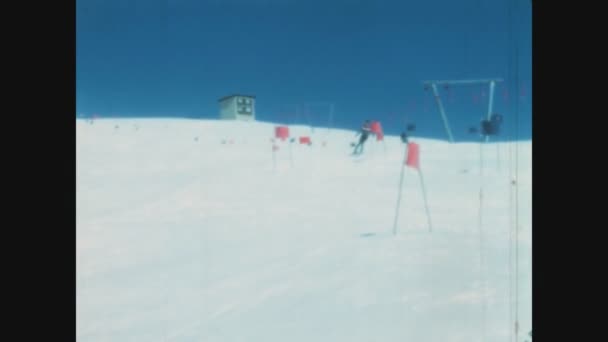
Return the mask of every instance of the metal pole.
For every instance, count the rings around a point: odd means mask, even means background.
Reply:
[[[398,197],[397,201],[396,210],[393,228],[393,235],[396,235],[397,229],[397,225],[399,214],[400,203],[402,190],[402,186],[404,175],[405,166],[405,162],[403,162],[401,171],[399,187],[398,193]],[[407,156],[407,145],[406,143],[405,150],[405,156]]]
[[[452,144],[454,141],[445,112],[439,96],[439,94],[435,83],[434,82],[431,86],[433,90],[434,96],[437,102],[444,125],[447,135],[448,133],[449,140]]]
[[[494,90],[496,82],[503,82],[503,79],[497,78],[491,78],[487,79],[481,79],[459,80],[445,80],[423,81],[425,88],[430,85],[433,90],[434,95],[439,107],[440,113],[442,117],[445,129],[448,135],[450,142],[454,143],[454,140],[448,123],[446,114],[439,96],[437,88],[438,85],[464,85],[487,84],[489,83],[490,87],[490,98],[488,110],[488,119],[490,118],[493,108]],[[484,141],[488,141],[489,137],[486,137]]]
[[[447,85],[466,85],[481,84],[485,84],[491,82],[503,82],[503,79],[499,78],[489,78],[485,79],[481,79],[459,80],[431,80],[423,81],[423,84],[428,85],[428,84]]]
[[[492,111],[493,107],[493,98],[495,86],[495,82],[493,81],[491,81],[489,85],[489,104],[487,116],[487,120],[490,120],[491,118]],[[486,135],[485,141],[488,142],[489,140],[489,135]]]
[[[424,201],[425,205],[426,212],[429,226],[429,232],[432,232],[432,225],[430,213],[427,200],[425,184],[424,183],[422,172],[419,168],[418,170],[419,176],[420,176],[420,180],[422,188]]]
[[[490,118],[491,114],[493,110],[494,97],[495,87],[495,83],[493,80],[490,84],[490,101],[489,106],[488,121]],[[498,143],[496,144],[497,156],[497,167],[499,171],[501,167],[500,162],[500,144]]]
[[[482,341],[486,341],[486,298],[485,275],[484,269],[483,246],[483,217],[482,213],[483,205],[483,155],[482,150],[483,142],[480,142],[479,156],[480,170],[479,210],[478,225],[479,238],[480,268],[480,284],[482,295],[482,315],[481,319],[482,331]]]

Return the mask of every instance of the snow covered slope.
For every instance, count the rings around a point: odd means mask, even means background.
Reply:
[[[349,157],[355,132],[290,125],[292,136],[311,136],[312,146],[276,141],[278,148],[273,155],[274,124],[205,120],[157,119],[99,119],[92,124],[80,119],[77,125],[77,341],[444,341],[510,341],[516,314],[520,324],[519,341],[524,341],[531,327],[531,142],[488,144],[482,148],[484,170],[480,178],[480,144],[417,139],[433,229],[429,232],[419,176],[415,169],[405,168],[397,236],[392,236],[401,168],[406,149],[397,136],[387,136],[382,143],[369,138],[363,158]],[[481,235],[479,217],[481,186],[483,190]]]

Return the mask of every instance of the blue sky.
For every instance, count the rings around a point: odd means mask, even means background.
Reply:
[[[504,114],[506,123],[512,122],[518,102],[520,137],[529,138],[531,134],[531,49],[532,23],[530,2],[525,0],[398,1],[390,0],[174,0],[168,1],[146,0],[77,0],[77,73],[76,114],[108,116],[170,116],[216,118],[218,114],[218,98],[234,93],[255,94],[258,120],[327,125],[328,109],[322,106],[303,107],[311,102],[331,102],[335,104],[334,126],[356,129],[363,119],[381,120],[387,133],[396,134],[402,130],[404,120],[416,123],[420,135],[445,138],[438,110],[431,95],[423,90],[422,80],[501,77],[506,81],[498,86],[495,95],[496,111]],[[466,129],[487,114],[488,90],[479,86],[443,88],[440,92],[456,136],[466,138]]]

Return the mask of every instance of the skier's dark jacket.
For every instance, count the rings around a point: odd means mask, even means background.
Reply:
[[[366,123],[361,127],[361,131],[358,133],[362,135],[361,136],[360,141],[365,141],[372,132],[371,131],[370,125],[367,123]]]

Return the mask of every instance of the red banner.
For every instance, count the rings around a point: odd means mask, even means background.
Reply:
[[[275,127],[275,137],[284,141],[286,139],[289,137],[289,130],[287,126],[279,126]]]
[[[408,144],[406,164],[408,166],[417,169],[419,169],[419,145],[413,142],[408,143]]]
[[[379,141],[383,140],[383,132],[382,127],[379,121],[373,121],[370,128],[371,132],[375,134],[377,139],[377,141]]]
[[[302,144],[306,144],[310,145],[311,143],[310,137],[306,136],[302,136],[300,137],[299,138],[299,143]]]

